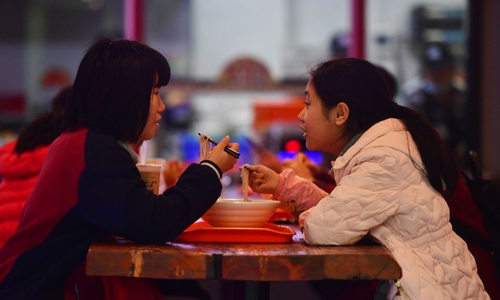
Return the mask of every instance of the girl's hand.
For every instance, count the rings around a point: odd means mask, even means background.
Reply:
[[[249,181],[249,185],[251,189],[255,192],[260,193],[274,194],[278,188],[280,177],[280,175],[271,169],[265,166],[261,165],[246,165],[250,172]]]
[[[240,150],[239,149],[239,143],[229,143],[230,138],[227,136],[221,140],[217,146],[213,147],[208,155],[207,159],[217,164],[223,173],[228,171],[233,168],[237,161],[237,159],[229,154],[224,150],[226,146],[236,151]]]

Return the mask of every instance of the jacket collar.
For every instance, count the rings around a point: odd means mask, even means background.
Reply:
[[[332,167],[335,169],[343,168],[355,155],[369,144],[375,140],[389,132],[400,131],[406,131],[406,130],[402,122],[398,119],[390,118],[379,122],[375,124],[363,133],[361,135],[349,148],[336,158],[336,160],[332,162]]]

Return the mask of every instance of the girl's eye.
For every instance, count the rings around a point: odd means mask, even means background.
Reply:
[[[305,107],[307,107],[311,104],[309,102],[304,102]]]

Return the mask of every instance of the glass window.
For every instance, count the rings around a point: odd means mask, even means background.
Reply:
[[[150,0],[143,2],[144,41],[164,53],[171,65],[173,73],[172,83],[164,92],[167,105],[165,132],[157,142],[168,148],[182,133],[196,138],[198,131],[207,129],[206,133],[218,136],[226,134],[263,136],[263,143],[271,147],[270,134],[292,139],[297,133],[284,128],[298,128],[296,117],[308,74],[307,70],[318,62],[334,57],[345,56],[350,40],[351,0],[256,0],[252,1],[242,0]],[[106,34],[123,38],[124,2],[119,0],[50,0],[1,1],[0,10],[4,13],[0,23],[0,130],[9,129],[18,130],[38,113],[46,110],[51,99],[62,86],[72,81],[84,52],[95,39]],[[466,86],[464,61],[467,55],[465,46],[467,35],[466,0],[366,0],[366,58],[390,71],[398,81],[397,89],[422,75],[422,55],[427,44],[432,43],[449,46],[456,68],[453,79],[463,90]],[[263,103],[275,107],[275,115],[264,115]],[[270,130],[269,118],[275,118],[280,129]],[[229,109],[232,114],[220,114]],[[183,153],[178,146],[175,153]]]
[[[52,97],[64,86],[72,82],[81,59],[85,51],[93,40],[104,35],[122,36],[123,6],[122,1],[89,0],[77,1],[53,0],[49,1],[37,0],[32,1],[24,0],[18,1],[0,1],[0,8],[2,15],[0,26],[0,131],[9,129],[17,132],[30,120],[36,115],[48,109]]]
[[[468,26],[467,13],[467,4],[465,0],[442,0],[426,1],[406,0],[402,1],[390,0],[381,0],[377,1],[368,1],[367,12],[367,59],[389,70],[397,80],[396,102],[415,109],[430,121],[455,153],[461,168],[468,169],[468,151],[474,147],[473,119],[471,117],[469,102],[466,96],[466,67]]]

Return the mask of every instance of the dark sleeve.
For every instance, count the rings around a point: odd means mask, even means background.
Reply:
[[[175,186],[168,189],[161,195],[156,195],[147,189],[140,176],[139,172],[127,151],[114,141],[107,143],[97,140],[100,144],[96,145],[91,141],[87,141],[85,148],[89,148],[85,166],[79,184],[79,209],[81,216],[89,222],[106,230],[137,242],[148,243],[164,243],[174,238],[199,218],[210,208],[220,195],[222,187],[219,178],[210,167],[197,164],[191,164],[181,176]]]

